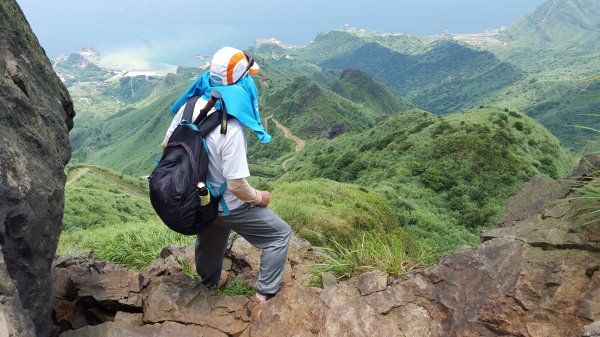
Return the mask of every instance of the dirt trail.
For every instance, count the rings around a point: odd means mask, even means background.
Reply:
[[[148,196],[135,188],[131,186],[126,182],[122,181],[118,178],[108,173],[101,170],[96,169],[92,167],[82,167],[77,169],[74,175],[67,181],[67,185],[76,181],[82,177],[86,173],[90,172],[101,179],[133,196],[144,199],[148,199]]]
[[[306,141],[296,136],[286,127],[276,119],[272,116],[270,116],[264,119],[267,121],[270,119],[275,123],[277,127],[281,129],[284,133],[285,137],[292,140],[296,143],[295,152],[297,153],[301,151],[306,145]],[[282,171],[288,171],[289,163],[297,157],[295,155],[285,160],[282,164]],[[266,126],[269,123],[265,123]]]
[[[90,168],[86,167],[81,167],[83,168],[78,168],[75,173],[67,182],[67,184],[77,181],[82,176],[86,173],[90,171]]]

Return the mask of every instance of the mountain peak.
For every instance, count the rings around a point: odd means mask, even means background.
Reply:
[[[548,0],[531,13],[524,16],[502,33],[502,39],[515,43],[532,46],[541,46],[546,44],[577,45],[589,47],[598,43],[590,44],[586,42],[595,38],[600,27],[600,2],[596,0]]]

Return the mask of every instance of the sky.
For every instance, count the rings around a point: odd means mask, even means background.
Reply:
[[[94,47],[100,50],[106,63],[137,69],[169,67],[178,64],[194,65],[199,62],[191,56],[199,53],[210,54],[225,44],[246,50],[258,38],[274,37],[289,45],[307,45],[318,33],[342,28],[346,26],[382,32],[405,33],[420,36],[429,36],[442,33],[446,29],[452,33],[473,33],[482,32],[486,29],[507,26],[524,14],[532,11],[546,0],[371,0],[367,1],[319,0],[286,1],[280,0],[266,0],[244,1],[234,0],[215,2],[212,7],[206,2],[190,0],[54,0],[50,1],[34,0],[17,0],[39,40],[50,58],[77,51],[83,47]]]

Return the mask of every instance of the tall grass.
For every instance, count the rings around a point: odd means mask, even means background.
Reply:
[[[348,276],[372,270],[382,270],[393,276],[399,276],[425,267],[435,262],[437,256],[431,249],[419,244],[401,230],[397,230],[395,233],[363,232],[360,236],[353,238],[348,242],[343,242],[331,237],[329,247],[324,248],[327,254],[323,254],[323,263],[312,265],[317,272],[330,271],[341,277]]]
[[[353,237],[365,231],[386,232],[394,229],[400,226],[396,215],[385,198],[363,187],[350,184],[346,184],[324,179],[272,184],[273,201],[270,205],[277,214],[289,223],[296,233],[305,238],[315,245],[326,245],[331,237],[343,241],[347,237]]]
[[[194,242],[195,237],[181,235],[169,229],[158,219],[154,219],[144,222],[136,222],[120,223],[84,230],[76,230],[63,232],[60,238],[57,254],[67,254],[76,255],[85,251],[90,250],[101,259],[113,262],[127,268],[140,269],[149,265],[153,262],[162,248],[169,245],[184,246]]]

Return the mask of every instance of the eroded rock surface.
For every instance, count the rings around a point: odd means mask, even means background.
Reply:
[[[4,261],[0,278],[0,331],[9,331],[4,336],[49,335],[51,324],[51,292],[50,268],[54,256],[62,222],[65,177],[64,168],[70,157],[68,134],[74,115],[73,106],[67,90],[54,72],[48,59],[15,0],[2,0],[0,4],[0,226],[0,252]],[[31,321],[35,326],[35,332],[30,326]]]

